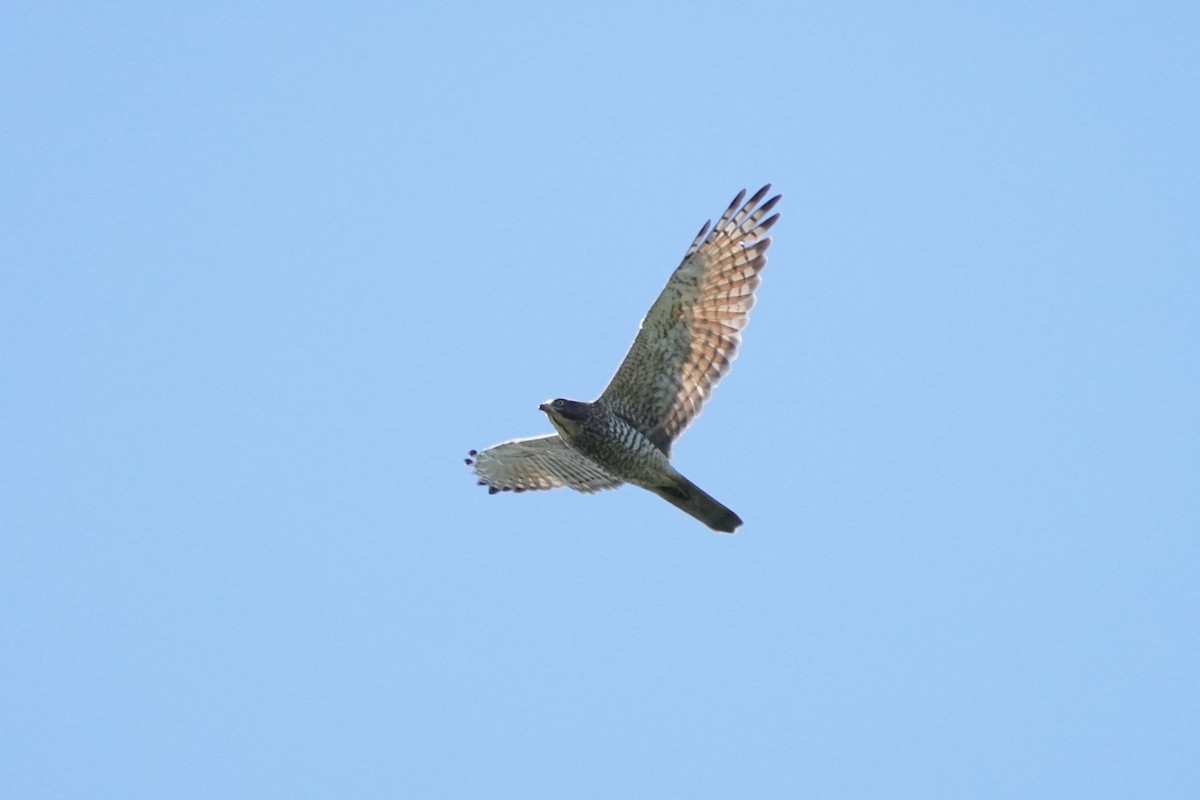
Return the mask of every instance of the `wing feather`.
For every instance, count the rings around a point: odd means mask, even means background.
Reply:
[[[760,278],[771,240],[766,234],[779,218],[779,213],[766,218],[781,198],[779,194],[762,203],[771,186],[767,184],[742,205],[745,189],[737,195],[714,227],[706,223],[692,242],[682,260],[642,322],[631,348],[601,397],[645,434],[669,456],[670,445],[695,417],[736,356]]]
[[[471,451],[472,458],[466,459],[480,479],[480,484],[489,486],[489,492],[548,489],[565,486],[583,492],[590,493],[619,486],[622,482],[564,442],[558,434],[505,441],[479,452]]]

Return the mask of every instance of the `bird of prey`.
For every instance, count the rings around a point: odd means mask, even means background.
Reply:
[[[588,493],[629,483],[648,489],[715,530],[732,533],[743,520],[679,473],[669,461],[672,443],[693,420],[736,356],[771,240],[766,234],[780,215],[767,216],[781,198],[779,194],[763,202],[771,187],[768,183],[743,204],[745,190],[740,192],[710,231],[711,220],[705,223],[645,317],[626,357],[604,391],[591,403],[559,398],[539,405],[557,432],[541,436],[505,441],[481,451],[471,450],[466,461],[491,493],[567,487]]]

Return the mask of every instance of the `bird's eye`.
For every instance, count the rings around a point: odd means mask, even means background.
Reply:
[[[557,399],[553,401],[552,406],[555,408],[562,408],[564,405],[564,401],[561,399]]]

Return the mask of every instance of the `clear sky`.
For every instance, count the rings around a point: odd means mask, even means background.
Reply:
[[[1197,798],[1200,785],[1200,7],[1193,3],[692,3],[5,3],[0,10],[0,551],[0,774],[10,798]],[[746,520],[736,536],[718,535],[641,489],[487,496],[462,461],[468,449],[551,430],[537,404],[556,395],[588,400],[603,387],[694,233],[741,189],[770,181],[784,194],[767,269],[737,365],[675,449],[677,467]]]

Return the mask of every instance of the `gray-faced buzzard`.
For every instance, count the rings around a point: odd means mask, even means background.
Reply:
[[[541,404],[557,433],[503,442],[478,452],[472,450],[466,460],[491,493],[566,486],[584,492],[613,488],[627,482],[648,489],[717,531],[733,532],[743,520],[676,471],[669,461],[671,444],[694,419],[736,355],[771,240],[766,234],[780,215],[767,216],[781,198],[779,194],[763,202],[770,188],[767,184],[742,205],[745,191],[739,193],[714,227],[706,222],[641,324],[633,345],[604,392],[592,403],[560,399]]]

